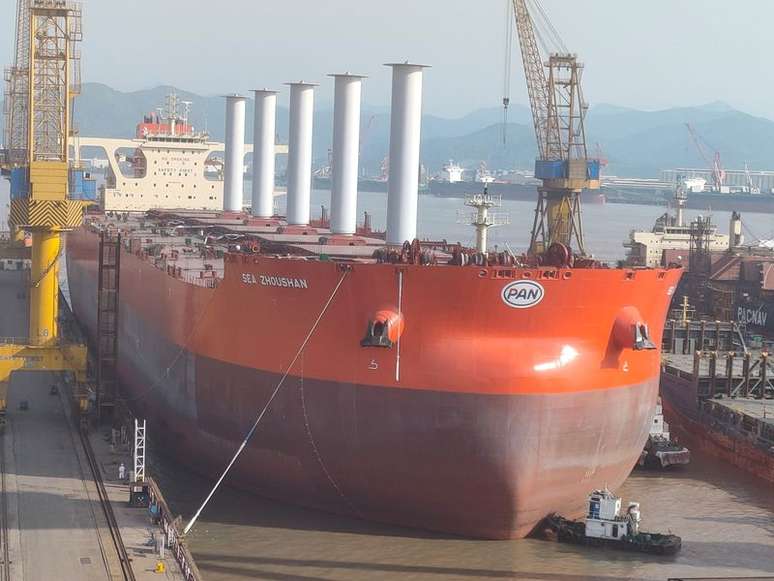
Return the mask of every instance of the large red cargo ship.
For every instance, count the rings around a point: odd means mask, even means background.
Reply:
[[[130,403],[164,439],[164,446],[203,472],[215,474],[225,466],[265,405],[270,407],[229,476],[229,482],[267,496],[388,523],[484,538],[521,538],[548,514],[581,515],[590,490],[620,486],[640,457],[656,407],[663,322],[681,270],[610,268],[569,249],[574,236],[584,249],[577,193],[598,174],[598,167],[570,150],[565,157],[538,162],[546,175],[540,197],[531,253],[520,256],[487,248],[487,228],[509,221],[492,210],[501,200],[486,191],[467,197],[468,222],[476,228],[476,248],[417,240],[422,65],[393,64],[389,186],[385,237],[376,236],[356,224],[361,76],[335,75],[331,223],[309,227],[314,84],[291,83],[286,217],[273,215],[276,92],[255,91],[254,175],[250,214],[243,212],[244,97],[228,96],[222,212],[194,210],[220,203],[214,185],[203,192],[196,178],[204,170],[190,144],[171,134],[154,147],[154,191],[139,191],[132,208],[155,209],[149,213],[113,214],[109,203],[67,239],[67,262],[72,308],[93,342],[99,338],[97,310],[100,275],[100,241],[119,235],[118,375]],[[157,210],[187,201],[189,210]]]
[[[122,231],[119,377],[131,401],[164,439],[164,445],[205,473],[222,468],[285,372],[288,379],[229,481],[267,496],[389,523],[486,538],[520,538],[551,511],[571,515],[581,510],[589,490],[620,485],[635,464],[646,440],[658,389],[661,328],[681,270],[605,268],[590,262],[559,266],[498,263],[467,264],[439,248],[393,254],[373,251],[384,241],[364,239],[364,246],[309,244],[309,234],[284,234],[275,226],[251,226],[216,215],[176,213],[117,220],[103,215],[91,218],[67,240],[68,277],[73,311],[92,339],[95,335],[100,231]],[[321,320],[294,367],[287,368],[319,315]],[[220,255],[215,236],[231,245]]]

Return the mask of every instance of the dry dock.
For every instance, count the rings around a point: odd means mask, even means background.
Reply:
[[[154,572],[159,560],[155,541],[158,529],[152,525],[147,509],[127,508],[128,486],[111,473],[114,462],[122,459],[100,440],[100,433],[92,434],[88,446],[82,439],[67,399],[67,391],[58,374],[35,371],[18,371],[13,374],[8,395],[7,423],[0,440],[0,466],[2,470],[0,504],[0,537],[3,551],[0,566],[0,580],[78,579],[83,581],[133,579],[184,579],[171,555],[167,555],[164,574]],[[0,271],[0,337],[24,337],[27,324],[25,287],[28,271]]]

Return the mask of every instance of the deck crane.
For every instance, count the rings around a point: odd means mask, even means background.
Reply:
[[[574,241],[578,254],[585,255],[585,249],[580,206],[580,195],[583,189],[599,189],[599,161],[588,158],[584,123],[587,110],[581,87],[582,64],[577,60],[577,55],[569,53],[537,0],[532,0],[533,14],[541,18],[546,34],[540,40],[545,52],[549,42],[559,50],[549,53],[546,61],[541,57],[535,25],[526,0],[511,0],[513,4],[513,10],[531,107],[538,152],[534,176],[543,182],[538,188],[538,200],[531,237],[530,254],[539,255],[553,248],[552,253],[568,257]]]
[[[32,241],[31,268],[29,280],[29,325],[27,337],[0,341],[0,414],[5,410],[8,381],[12,372],[19,368],[75,372],[78,381],[85,380],[86,350],[84,345],[67,344],[60,339],[58,329],[59,263],[62,234],[81,225],[85,202],[79,199],[76,184],[81,184],[83,176],[70,168],[69,140],[72,134],[72,98],[78,93],[80,56],[78,45],[82,35],[80,3],[64,0],[18,0],[15,62],[6,75],[6,117],[10,122],[11,138],[2,168],[9,174],[11,183],[10,225],[14,230],[28,232]]]

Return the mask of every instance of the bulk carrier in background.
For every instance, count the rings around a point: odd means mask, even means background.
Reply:
[[[393,79],[386,239],[364,235],[356,228],[358,141],[362,77],[336,74],[330,228],[310,227],[311,146],[314,84],[291,83],[287,215],[274,215],[276,92],[255,91],[254,176],[250,214],[243,211],[244,97],[227,97],[223,210],[208,210],[189,192],[173,205],[145,195],[145,212],[107,205],[87,216],[83,227],[68,235],[66,256],[72,308],[92,342],[102,344],[106,280],[111,268],[120,298],[116,316],[118,375],[127,403],[150,420],[151,429],[177,457],[204,474],[218,474],[268,401],[272,405],[228,478],[231,484],[273,498],[381,522],[483,538],[519,538],[550,513],[581,515],[590,490],[620,486],[638,460],[649,432],[658,393],[662,325],[682,270],[662,268],[611,268],[594,260],[585,250],[579,203],[582,190],[598,186],[599,165],[586,157],[579,64],[571,54],[552,54],[545,62],[537,52],[524,51],[523,60],[533,73],[530,96],[538,89],[575,104],[573,111],[534,109],[540,151],[535,174],[541,181],[531,247],[523,254],[490,251],[486,229],[508,221],[492,211],[500,199],[485,190],[467,196],[477,247],[420,241],[417,216],[421,99],[424,67],[407,63],[391,65]],[[203,165],[188,164],[190,147],[169,139],[160,164],[203,173]],[[518,34],[537,46],[525,2],[516,0]],[[564,127],[545,122],[549,114],[566,116]],[[159,175],[157,185],[172,181]]]

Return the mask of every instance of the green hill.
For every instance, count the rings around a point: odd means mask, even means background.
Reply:
[[[690,122],[705,142],[720,151],[725,168],[742,168],[746,161],[752,170],[774,169],[774,121],[746,114],[719,102],[706,105],[654,111],[644,111],[602,104],[592,108],[586,119],[587,140],[592,153],[598,143],[609,161],[606,173],[624,176],[658,176],[662,169],[684,166],[703,167],[707,165],[697,151],[685,126]],[[492,168],[530,168],[536,152],[529,108],[523,105],[512,105],[507,130],[508,140],[503,144],[502,110],[496,107],[475,111],[461,118],[449,119],[427,114],[423,118],[422,162],[432,171],[438,171],[450,158],[472,169],[484,160]],[[86,83],[76,103],[76,122],[82,135],[110,137],[128,137],[134,135],[135,127],[143,115],[163,105],[171,87],[164,86],[133,92],[122,92],[98,83]],[[377,171],[388,150],[389,112],[364,105],[362,118],[361,153],[362,166],[369,172]],[[192,102],[191,121],[198,129],[206,128],[214,139],[222,140],[224,131],[224,99],[219,96],[202,96],[177,89],[180,99]],[[319,104],[315,114],[314,147],[315,164],[321,165],[326,162],[332,134],[332,113],[330,104]],[[287,140],[287,107],[279,106],[277,130],[281,140]],[[252,106],[247,106],[247,140],[251,140]]]

